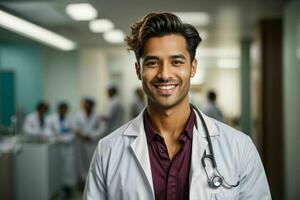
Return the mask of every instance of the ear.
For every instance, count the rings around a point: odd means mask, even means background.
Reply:
[[[137,61],[135,64],[136,73],[139,80],[141,80],[141,68],[139,63]]]
[[[191,64],[191,77],[194,77],[197,71],[197,61],[198,60],[194,59]]]

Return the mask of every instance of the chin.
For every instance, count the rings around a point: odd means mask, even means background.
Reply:
[[[182,102],[182,100],[176,101],[172,100],[174,101],[166,101],[168,102],[164,101],[157,100],[154,102],[151,103],[156,106],[161,108],[162,109],[169,109],[174,107],[178,105]]]

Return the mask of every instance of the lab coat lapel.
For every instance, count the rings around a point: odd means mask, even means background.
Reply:
[[[201,164],[201,159],[207,146],[207,141],[202,137],[201,136],[199,132],[195,127],[193,133],[192,150],[192,158],[190,174],[194,175],[198,175],[202,167]]]
[[[205,190],[207,182],[207,179],[205,173],[201,164],[201,159],[203,154],[207,147],[207,141],[202,137],[201,136],[199,132],[195,127],[193,132],[192,151],[192,158],[189,178],[190,176],[190,200],[203,200],[208,199],[209,195],[209,190]]]
[[[136,137],[135,138],[131,144],[131,149],[132,149],[135,156],[145,175],[147,180],[147,184],[150,186],[153,198],[154,200],[154,189],[153,185],[151,168],[149,155],[147,141],[144,128],[143,119],[143,112],[141,112],[141,113],[138,117],[133,120],[131,125],[126,132],[125,135],[132,136]]]

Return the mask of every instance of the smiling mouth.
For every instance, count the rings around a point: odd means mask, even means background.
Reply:
[[[157,89],[158,93],[164,96],[168,96],[172,94],[175,89],[178,85],[179,84],[154,84],[154,87],[158,89],[158,91]]]
[[[155,85],[155,87],[161,90],[169,90],[174,89],[177,85],[178,84],[175,84],[171,85]]]

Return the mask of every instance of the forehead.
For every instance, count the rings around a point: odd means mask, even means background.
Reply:
[[[182,54],[188,56],[189,56],[189,53],[187,49],[187,44],[186,40],[183,36],[175,34],[169,34],[171,35],[167,35],[159,37],[151,37],[145,44],[143,50],[142,58],[149,55],[156,56],[165,56],[169,55]]]

